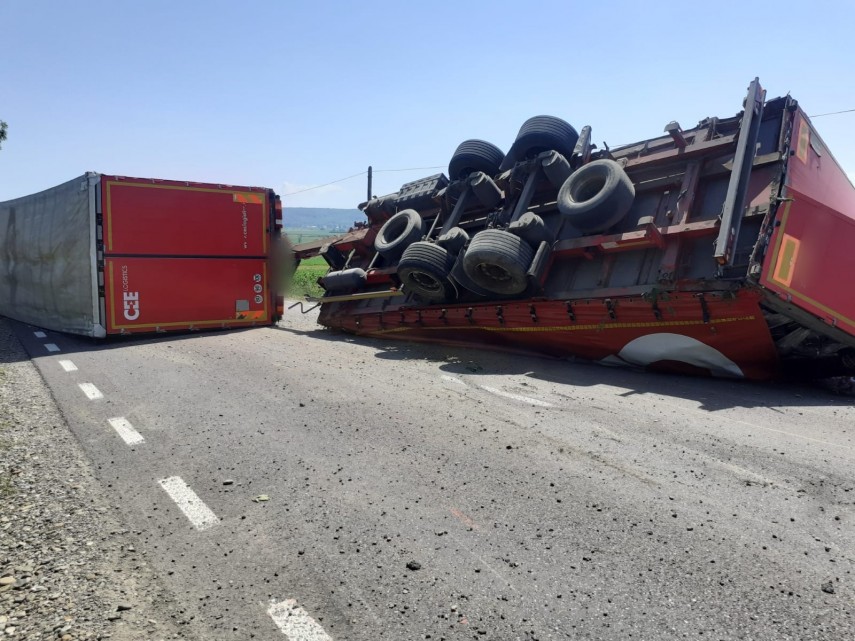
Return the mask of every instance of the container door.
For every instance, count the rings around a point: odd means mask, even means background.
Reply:
[[[267,259],[131,257],[108,257],[105,261],[105,285],[107,296],[107,332],[112,333],[149,332],[163,330],[206,329],[271,324],[272,314],[268,280]]]
[[[787,200],[780,208],[779,223],[772,233],[760,283],[780,297],[850,334],[855,336],[855,298],[850,293],[850,282],[855,267],[855,189],[835,159],[831,156],[803,113],[798,111],[794,124],[794,133],[785,193]]]
[[[105,254],[179,256],[229,256],[236,257],[265,256],[268,251],[271,216],[267,190],[170,181],[109,177],[101,178]]]

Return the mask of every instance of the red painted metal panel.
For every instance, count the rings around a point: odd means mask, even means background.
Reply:
[[[110,254],[135,255],[262,256],[268,252],[271,220],[267,189],[104,176],[102,180],[102,200],[105,253]]]
[[[690,293],[672,294],[654,303],[639,297],[602,300],[567,301],[509,301],[504,304],[454,305],[424,309],[389,306],[384,313],[360,313],[358,303],[327,304],[322,308],[319,323],[363,335],[469,346],[476,344],[512,351],[525,351],[560,357],[578,356],[607,364],[640,366],[667,371],[764,379],[773,375],[778,365],[778,357],[759,304],[760,292],[742,290],[732,295],[707,293],[702,297]]]
[[[850,279],[855,270],[855,189],[802,113],[797,112],[785,196],[792,200],[784,204],[779,225],[774,231],[770,241],[772,249],[765,259],[760,283],[784,299],[790,301],[851,335],[855,335],[855,298],[851,294]]]
[[[163,330],[206,329],[270,324],[274,314],[266,259],[118,257],[108,257],[105,262],[105,289],[108,333],[150,332]]]
[[[799,110],[795,117],[791,147],[792,155],[787,167],[787,187],[807,196],[850,219],[855,220],[855,188],[803,113]]]

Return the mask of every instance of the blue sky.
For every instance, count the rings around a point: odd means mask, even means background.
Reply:
[[[757,75],[771,97],[791,92],[811,115],[855,108],[854,5],[853,1],[773,2],[541,1],[315,2],[121,2],[3,0],[0,11],[0,118],[9,123],[9,138],[0,151],[0,201],[41,190],[91,170],[112,174],[265,186],[282,195],[285,206],[353,207],[365,198],[364,176],[291,196],[287,194],[363,171],[369,164],[380,170],[446,165],[457,144],[467,138],[484,138],[507,150],[524,119],[537,114],[557,115],[578,127],[592,125],[595,140],[612,146],[658,135],[670,119],[690,127],[706,116],[729,116],[739,112],[748,82]],[[855,176],[855,112],[814,120],[821,134],[846,171]],[[377,173],[374,193],[394,192],[402,183],[433,172],[426,170]]]

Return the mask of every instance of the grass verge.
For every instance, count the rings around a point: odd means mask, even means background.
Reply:
[[[288,291],[288,296],[292,298],[301,298],[307,296],[321,297],[325,291],[317,284],[317,279],[326,274],[328,270],[328,265],[322,257],[317,256],[302,261],[292,277]]]

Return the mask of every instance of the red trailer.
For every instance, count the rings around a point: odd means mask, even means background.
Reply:
[[[112,334],[229,328],[272,324],[281,315],[281,299],[277,299],[277,251],[281,230],[281,203],[272,189],[123,177],[90,173],[55,188],[0,204],[0,242],[7,252],[6,277],[0,285],[0,313],[41,327],[99,337]]]
[[[855,189],[795,99],[789,96],[769,99],[756,78],[736,116],[706,118],[690,129],[669,121],[661,135],[615,149],[595,147],[590,125],[577,132],[567,121],[540,115],[524,123],[507,154],[484,140],[464,140],[451,157],[448,173],[405,184],[399,191],[361,204],[368,224],[332,242],[296,246],[298,258],[320,253],[331,267],[322,281],[320,324],[362,335],[531,351],[557,356],[581,356],[601,363],[760,379],[791,373],[819,377],[855,373],[855,287],[848,278],[855,270]]]

